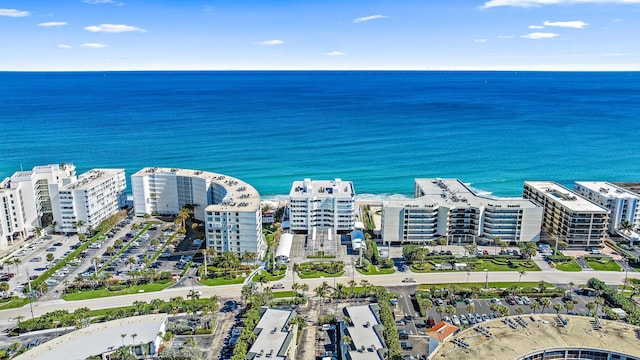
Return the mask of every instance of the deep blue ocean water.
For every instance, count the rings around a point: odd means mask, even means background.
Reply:
[[[307,72],[136,72],[0,73],[0,177],[10,176],[14,171],[48,163],[73,162],[81,173],[95,167],[124,167],[129,175],[147,165],[201,169],[227,174],[250,182],[265,196],[288,194],[292,181],[304,178],[353,180],[357,194],[411,194],[415,177],[456,177],[478,189],[498,195],[520,195],[524,180],[554,180],[569,185],[575,180],[640,181],[640,72],[417,72],[311,71]]]

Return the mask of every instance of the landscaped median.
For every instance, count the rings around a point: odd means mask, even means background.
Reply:
[[[154,292],[161,291],[173,284],[170,278],[165,282],[157,282],[148,284],[128,286],[120,286],[114,285],[104,288],[93,290],[83,291],[72,293],[66,293],[62,295],[62,299],[69,301],[83,300],[106,297],[125,295],[148,292]]]
[[[491,271],[524,271],[528,272],[535,271],[540,271],[540,268],[536,265],[534,261],[530,260],[513,259],[501,257],[473,258],[455,258],[451,256],[425,261],[419,264],[418,262],[411,264],[411,270],[418,273],[448,271],[468,271],[481,272],[486,270]]]
[[[599,256],[586,256],[582,258],[593,270],[600,271],[618,271],[618,272],[622,270],[619,264],[609,257]]]
[[[344,273],[344,264],[340,261],[313,261],[299,264],[298,276],[302,279],[318,278],[327,277],[341,277]]]
[[[395,270],[394,268],[383,268],[369,264],[368,266],[364,267],[356,267],[356,270],[360,273],[366,275],[375,275],[388,274],[392,274],[396,271]]]

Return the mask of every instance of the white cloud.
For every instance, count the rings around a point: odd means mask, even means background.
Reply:
[[[134,26],[119,24],[99,24],[101,25],[88,26],[83,29],[92,32],[114,33],[131,32],[146,32],[147,30],[139,28]]]
[[[477,38],[479,39],[474,39],[473,42],[476,43],[483,43],[487,42],[487,39],[481,38]]]
[[[64,49],[68,49],[73,48],[69,45],[65,44],[61,44],[57,45],[57,48]]]
[[[81,47],[90,48],[103,48],[107,47],[107,45],[100,43],[85,43],[80,45]]]
[[[0,16],[15,17],[25,17],[30,15],[29,11],[25,11],[14,9],[0,9]]]
[[[272,40],[267,40],[257,43],[260,45],[267,46],[280,45],[284,44],[284,41],[276,39]]]
[[[527,28],[532,29],[542,29],[545,27],[541,25],[531,25]]]
[[[345,53],[338,51],[333,51],[325,53],[326,56],[344,56],[345,54]]]
[[[67,25],[67,22],[45,22],[37,25],[37,26],[44,27],[56,27],[63,26]]]
[[[555,22],[549,21],[544,21],[543,25],[551,27],[562,27],[580,29],[584,28],[589,25],[589,24],[583,21],[559,21]]]
[[[540,7],[546,5],[563,5],[586,4],[640,4],[640,0],[489,0],[483,4],[482,8],[501,7]]]
[[[625,19],[618,18],[616,19],[614,19],[613,22],[623,22],[624,20]]]
[[[538,32],[534,32],[529,34],[523,35],[520,37],[524,38],[529,39],[545,39],[554,38],[560,35],[559,34],[553,33]]]
[[[355,23],[357,23],[369,21],[373,20],[380,19],[388,18],[388,16],[382,15],[371,15],[373,16],[369,16],[357,18],[352,21]]]
[[[106,4],[115,3],[115,1],[111,0],[85,0],[82,2],[89,4]]]

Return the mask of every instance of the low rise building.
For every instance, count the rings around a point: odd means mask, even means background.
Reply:
[[[542,230],[548,234],[557,237],[559,241],[564,241],[571,247],[587,247],[600,246],[607,231],[609,216],[609,210],[598,205],[580,196],[558,183],[546,181],[525,181],[523,196],[541,205],[543,209]]]
[[[261,317],[254,331],[256,338],[247,355],[247,360],[260,359],[291,360],[296,360],[296,345],[297,325],[291,321],[296,317],[295,311],[265,308],[261,308]]]
[[[410,243],[425,244],[443,237],[447,238],[449,243],[454,242],[493,241],[497,238],[504,242],[515,243],[539,240],[542,208],[532,201],[521,198],[502,198],[478,194],[457,179],[415,179],[414,199],[392,200],[382,201],[382,229],[383,241],[387,243]]]
[[[33,233],[36,227],[45,228],[53,222],[53,214],[50,190],[53,184],[64,185],[76,180],[75,166],[64,163],[60,165],[54,164],[34,167],[31,171],[19,171],[0,182],[0,249],[4,249],[16,240],[21,240]]]
[[[260,195],[251,185],[241,180],[221,174],[197,170],[170,168],[145,168],[132,175],[132,183],[134,207],[137,216],[149,214],[177,215],[183,207],[188,206],[193,209],[193,218],[205,223],[207,247],[214,247],[218,253],[229,251],[242,255],[245,251],[255,253],[259,259],[266,251],[266,244],[262,235],[262,220]]]
[[[102,323],[92,324],[87,327],[79,329],[53,339],[30,350],[16,357],[15,360],[55,360],[86,359],[93,356],[97,356],[104,360],[112,359],[119,348],[129,345],[131,347],[127,353],[135,359],[152,359],[157,358],[159,349],[162,344],[162,338],[165,332],[167,321],[167,314],[157,314],[153,315],[145,315],[120,319]]]
[[[312,180],[307,178],[302,181],[294,181],[289,195],[290,205],[290,230],[309,232],[315,227],[321,229],[331,229],[335,232],[349,232],[354,229],[356,217],[355,200],[355,194],[353,183],[339,179],[331,180]]]
[[[65,185],[53,184],[51,188],[51,195],[53,215],[56,230],[64,233],[83,232],[90,228],[94,228],[111,216],[115,214],[126,205],[126,179],[124,169],[93,169],[81,175],[77,180]],[[81,228],[77,228],[78,221],[84,224]]]
[[[611,235],[618,233],[623,222],[626,221],[635,229],[640,227],[640,195],[608,182],[598,181],[579,181],[574,184],[575,192],[581,196],[611,211],[609,215],[608,231]]]
[[[347,315],[351,321],[352,325],[342,323],[341,328],[341,340],[348,336],[352,340],[347,343],[340,341],[343,348],[341,360],[384,360],[388,351],[383,338],[383,331],[384,329],[378,316],[379,308],[377,304],[371,304],[369,305],[351,306],[344,308]]]

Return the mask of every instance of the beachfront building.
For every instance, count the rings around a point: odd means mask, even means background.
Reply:
[[[558,183],[546,181],[525,181],[523,195],[525,199],[530,199],[543,207],[542,230],[549,235],[557,237],[560,241],[564,241],[571,247],[585,247],[600,246],[607,231],[609,214],[608,210],[580,196]]]
[[[296,360],[296,343],[297,325],[292,321],[297,314],[293,311],[268,308],[264,307],[260,310],[261,317],[253,332],[256,334],[256,339],[249,350],[246,358],[249,360],[257,359]]]
[[[75,166],[64,163],[60,165],[54,164],[34,167],[31,171],[19,171],[0,182],[0,249],[5,248],[16,240],[24,239],[38,227],[43,228],[49,226],[53,220],[52,204],[50,193],[50,187],[54,184],[63,185],[75,181]]]
[[[93,169],[79,176],[77,180],[65,185],[52,184],[51,189],[51,196],[53,215],[56,231],[68,233],[84,232],[91,228],[95,228],[110,216],[114,215],[126,205],[126,179],[124,169]],[[80,222],[85,224],[79,228],[75,227]]]
[[[346,345],[344,341],[340,341],[342,360],[384,360],[388,351],[383,338],[383,327],[378,315],[380,310],[378,304],[368,304],[370,305],[349,306],[344,310],[351,321],[351,325],[347,324],[343,321],[340,325],[340,334],[339,339],[349,336],[352,341]]]
[[[267,248],[262,233],[262,223],[260,195],[252,186],[239,179],[220,174],[197,170],[169,168],[145,168],[132,175],[132,186],[135,215],[140,216],[148,214],[177,215],[184,206],[193,208],[193,217],[197,220],[205,223],[207,247],[215,248],[219,252],[230,251],[241,255],[246,251],[262,256]]]
[[[635,229],[640,227],[640,195],[620,187],[608,182],[598,181],[579,181],[574,184],[575,192],[581,196],[609,210],[610,211],[608,227],[608,232],[613,235],[618,233],[624,236],[629,236],[634,231],[625,232],[620,230],[621,225],[625,220]]]
[[[502,198],[478,194],[457,179],[415,179],[414,199],[388,200],[382,202],[382,227],[383,241],[387,243],[407,243],[426,244],[444,237],[449,243],[478,242],[492,242],[497,238],[508,243],[516,243],[539,240],[542,208],[532,201],[521,198]]]
[[[111,321],[92,324],[52,339],[14,358],[18,360],[58,360],[85,359],[96,356],[104,360],[114,359],[120,353],[119,349],[126,345],[130,346],[128,353],[132,359],[153,359],[157,358],[167,324],[167,314],[153,314],[125,318]]]
[[[307,178],[302,181],[295,181],[292,186],[289,197],[290,203],[290,228],[294,231],[303,231],[309,233],[312,228],[331,229],[335,232],[349,232],[354,229],[356,217],[355,208],[355,192],[352,182],[339,180],[312,180]]]

